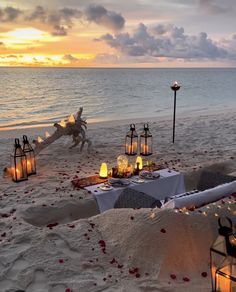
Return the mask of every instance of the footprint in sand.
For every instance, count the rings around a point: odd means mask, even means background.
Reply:
[[[53,234],[53,233],[48,235],[48,238],[51,244],[53,244],[53,250],[55,250],[55,247],[59,250],[63,252],[66,255],[72,258],[80,256],[77,250],[70,247],[70,246],[67,241],[62,238],[57,234]]]
[[[7,278],[10,278],[12,280],[16,280],[19,273],[25,269],[29,266],[29,263],[26,261],[22,259],[17,259],[12,265],[8,271],[7,274]]]
[[[39,270],[35,270],[34,275],[33,281],[30,283],[26,289],[26,292],[33,292],[31,291],[38,292],[49,292],[49,287],[48,282],[46,276],[44,272],[44,270],[38,269]]]

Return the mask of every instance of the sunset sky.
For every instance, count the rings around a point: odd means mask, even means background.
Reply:
[[[78,0],[43,0],[39,1],[27,0],[1,0],[0,7],[0,66],[40,66],[101,67],[236,67],[236,0],[121,0],[117,1],[107,0],[94,1]]]

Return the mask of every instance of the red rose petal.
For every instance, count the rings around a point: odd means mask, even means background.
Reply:
[[[59,259],[59,263],[64,263],[64,260],[63,259]]]
[[[187,277],[183,277],[183,281],[188,282],[191,280]]]
[[[207,272],[203,272],[201,273],[202,277],[207,277]]]
[[[165,233],[166,233],[166,231],[163,227],[160,231],[160,232]]]
[[[171,279],[175,280],[177,278],[175,274],[172,274],[170,275]]]

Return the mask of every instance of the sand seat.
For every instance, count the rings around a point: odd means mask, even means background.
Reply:
[[[153,208],[157,207],[160,208],[162,204],[161,204],[160,200],[158,200],[144,193],[130,188],[125,188],[122,192],[119,197],[116,201],[114,205],[114,208],[132,208],[136,209],[141,208]]]
[[[219,172],[214,172],[206,170],[203,170],[200,175],[199,182],[198,180],[197,186],[197,190],[202,191],[213,188],[219,185],[231,182],[235,180],[236,180],[236,177],[229,175],[223,174]]]

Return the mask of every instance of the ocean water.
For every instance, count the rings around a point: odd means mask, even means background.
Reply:
[[[103,121],[138,118],[157,117],[172,115],[173,109],[173,93],[169,86],[176,80],[181,84],[181,88],[177,93],[177,111],[178,115],[202,114],[214,111],[236,110],[236,98],[235,91],[236,69],[232,68],[224,69],[110,69],[35,68],[0,68],[0,128],[25,127],[34,125],[49,124],[67,117],[69,113],[75,113],[82,105],[84,109],[83,115],[89,121]]]

